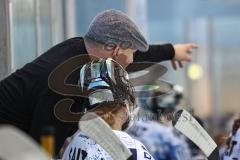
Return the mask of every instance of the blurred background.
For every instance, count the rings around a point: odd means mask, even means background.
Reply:
[[[199,49],[193,52],[193,62],[184,65],[184,69],[174,71],[169,62],[162,63],[167,66],[170,71],[162,78],[181,85],[185,88],[185,94],[196,115],[202,118],[210,131],[229,131],[232,124],[231,119],[235,116],[239,116],[240,112],[240,52],[240,0],[113,0],[7,0],[0,0],[0,80],[22,66],[36,58],[54,45],[66,39],[77,36],[83,36],[87,30],[92,18],[98,13],[104,10],[114,8],[122,11],[128,14],[138,25],[150,43],[173,43],[171,44],[190,42],[194,42],[199,44]]]

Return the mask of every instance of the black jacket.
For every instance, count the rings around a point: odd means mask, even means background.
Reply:
[[[48,125],[54,126],[56,131],[56,151],[59,151],[65,139],[70,136],[76,131],[78,122],[67,122],[56,117],[56,114],[54,108],[59,101],[63,99],[69,98],[75,101],[71,108],[72,113],[81,111],[81,105],[83,102],[81,98],[73,95],[61,95],[51,90],[48,85],[48,79],[51,72],[60,64],[70,58],[82,54],[87,54],[83,39],[80,37],[76,37],[65,41],[53,47],[32,62],[27,64],[22,68],[18,70],[0,82],[0,124],[5,124],[5,123],[14,125],[26,132],[36,140],[39,141],[42,127]],[[165,60],[171,60],[174,56],[174,50],[172,44],[167,44],[165,45],[151,45],[148,51],[144,53],[137,51],[134,57],[134,61],[137,62],[145,61],[158,62]],[[75,84],[77,83],[79,76],[79,68],[67,79],[66,83]],[[58,81],[59,80],[55,80],[57,85]]]

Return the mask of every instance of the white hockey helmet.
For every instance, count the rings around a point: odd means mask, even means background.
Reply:
[[[135,99],[133,89],[129,81],[128,74],[119,63],[109,57],[108,59],[100,59],[92,61],[84,65],[80,71],[80,76],[79,85],[83,93],[88,97],[89,105],[83,106],[85,111],[89,110],[95,107],[99,104],[105,102],[117,102],[126,105],[131,113],[135,106]]]

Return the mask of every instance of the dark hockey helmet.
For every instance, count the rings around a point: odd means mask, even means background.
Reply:
[[[174,85],[168,82],[160,80],[158,80],[156,84],[151,85],[147,85],[143,88],[144,92],[141,93],[143,93],[139,98],[139,102],[140,106],[151,111],[155,113],[161,113],[165,110],[175,110],[183,96],[183,89],[182,87],[178,85]]]

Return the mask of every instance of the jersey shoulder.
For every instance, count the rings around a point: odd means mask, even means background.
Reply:
[[[236,140],[240,142],[240,127],[237,131],[235,136]]]
[[[152,156],[143,144],[144,143],[142,143],[138,140],[131,137],[128,133],[121,131],[114,131],[115,133],[126,146],[127,147],[129,148],[135,158],[135,159],[140,160],[154,160],[154,158]]]
[[[101,159],[112,160],[111,156],[99,145],[92,139],[82,132],[80,132],[78,131],[74,136],[73,140],[70,143],[64,151],[63,160],[80,160],[85,159],[83,160]]]

